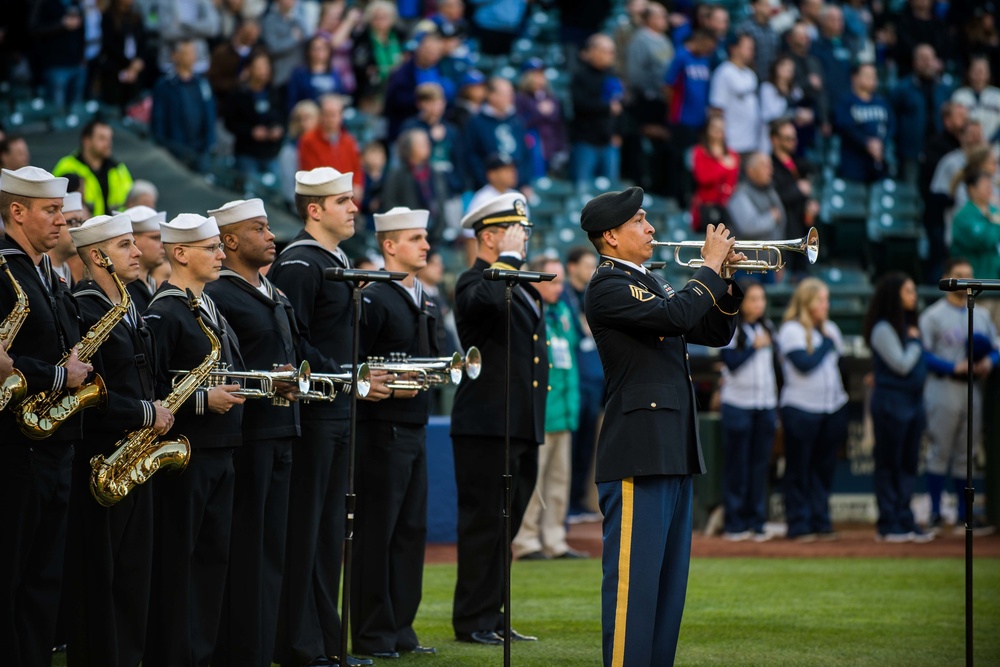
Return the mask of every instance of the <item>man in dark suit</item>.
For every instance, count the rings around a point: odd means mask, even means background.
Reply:
[[[724,226],[708,226],[703,252],[705,263],[682,289],[676,290],[641,266],[652,257],[653,227],[645,220],[640,187],[604,194],[589,201],[581,214],[581,225],[602,258],[586,295],[586,312],[605,371],[607,407],[598,443],[596,475],[604,521],[602,608],[604,665],[672,665],[686,592],[692,525],[692,475],[705,472],[697,431],[695,400],[687,352],[687,342],[722,347],[730,342],[743,293],[732,282],[719,277],[724,263],[740,259]]]
[[[156,400],[154,350],[151,334],[134,304],[130,303],[125,316],[116,324],[93,363],[104,380],[108,394],[107,410],[98,418],[85,420],[84,441],[78,446],[73,463],[73,477],[63,606],[69,610],[68,659],[72,664],[124,667],[140,663],[144,653],[153,549],[153,501],[151,485],[139,485],[115,505],[105,508],[96,503],[88,490],[91,473],[90,459],[97,454],[109,456],[123,434],[151,426],[160,435],[167,433],[174,421],[173,415]],[[111,274],[99,263],[101,250],[110,258],[118,278],[127,286],[139,276],[141,253],[133,241],[132,222],[127,214],[96,216],[70,232],[80,257],[93,279],[79,282],[74,291],[86,330],[92,327],[123,299]]]
[[[157,289],[157,284],[151,272],[166,261],[159,224],[166,221],[166,213],[162,211],[158,212],[148,206],[133,206],[122,212],[130,217],[132,224],[135,243],[141,253],[139,275],[137,279],[127,284],[127,288],[136,307],[141,314],[145,311]]]
[[[456,322],[463,348],[479,347],[484,363],[478,380],[460,384],[455,397],[451,428],[458,495],[458,571],[452,621],[456,637],[461,641],[488,644],[503,644],[503,549],[509,549],[500,519],[504,493],[504,387],[506,343],[504,282],[484,280],[483,271],[488,268],[514,269],[523,263],[529,227],[525,197],[517,192],[498,196],[467,214],[461,224],[477,233],[478,255],[474,265],[460,276],[456,286]],[[511,503],[512,536],[516,534],[534,487],[537,471],[537,448],[544,440],[544,422],[548,375],[545,324],[540,296],[530,284],[515,287],[511,307],[510,471],[512,476]],[[535,639],[512,631],[512,639]]]
[[[49,665],[55,637],[61,585],[74,445],[79,443],[82,435],[80,415],[70,419],[42,445],[22,434],[14,418],[17,403],[12,400],[0,414],[0,446],[8,479],[0,487],[0,530],[6,545],[0,552],[0,642],[7,662],[20,665]],[[3,170],[0,180],[0,211],[7,234],[0,242],[0,253],[5,257],[12,275],[27,297],[30,311],[9,351],[17,375],[8,376],[8,383],[17,378],[26,383],[26,397],[42,391],[74,390],[84,383],[93,366],[79,361],[75,346],[81,335],[78,310],[65,281],[55,276],[45,252],[55,246],[65,221],[61,212],[68,179],[55,177],[40,168],[28,166],[15,171]],[[6,316],[18,303],[11,282],[4,276],[0,278],[0,311]],[[71,348],[72,353],[65,365],[58,362]]]
[[[352,650],[378,658],[398,658],[401,652],[434,653],[435,648],[420,646],[413,624],[420,603],[427,528],[427,464],[425,447],[430,393],[425,391],[395,389],[388,399],[375,403],[367,402],[358,405],[358,492],[355,559],[353,567]],[[385,358],[395,353],[420,358],[437,357],[440,353],[438,346],[439,313],[414,273],[425,266],[428,249],[427,230],[429,211],[398,207],[374,216],[376,234],[387,269],[408,274],[401,282],[375,282],[364,288],[359,356]]]
[[[244,412],[242,423],[243,445],[235,455],[236,476],[228,578],[218,641],[212,665],[270,666],[273,655],[284,563],[293,442],[300,434],[298,402],[293,402],[295,386],[282,383],[279,396],[257,400]],[[288,299],[259,272],[274,261],[277,253],[262,200],[233,201],[207,213],[217,220],[226,255],[220,277],[205,288],[240,340],[240,352],[245,368],[260,371],[290,371],[298,359],[295,317]]]

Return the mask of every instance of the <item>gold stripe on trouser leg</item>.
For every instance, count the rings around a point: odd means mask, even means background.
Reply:
[[[618,584],[616,605],[614,639],[612,655],[612,667],[623,667],[625,646],[626,626],[630,577],[630,564],[633,516],[634,488],[634,482],[632,478],[628,478],[621,481],[621,497],[620,543],[618,567]]]

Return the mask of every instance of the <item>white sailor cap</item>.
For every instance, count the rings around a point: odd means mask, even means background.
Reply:
[[[64,177],[56,177],[46,170],[32,166],[26,166],[14,171],[3,169],[0,178],[0,191],[11,194],[34,198],[62,198],[66,195],[68,184],[68,179]]]
[[[309,171],[297,171],[295,177],[295,193],[307,196],[322,196],[339,195],[353,191],[353,172],[342,173],[330,167],[320,167]]]
[[[67,192],[63,200],[62,213],[83,211],[83,206],[82,195],[78,192]]]
[[[267,218],[267,216],[264,205],[261,199],[257,198],[248,200],[236,200],[228,202],[218,209],[209,210],[208,214],[214,217],[217,223],[220,228],[232,224],[255,218],[262,217]]]
[[[157,211],[147,206],[140,205],[129,208],[122,212],[130,217],[132,225],[132,231],[136,233],[147,232],[155,232],[160,231],[160,223],[166,222],[166,211]]]
[[[525,195],[515,192],[500,195],[490,200],[464,216],[461,222],[463,228],[470,228],[478,231],[487,225],[502,224],[520,224],[526,226],[533,226],[528,217],[528,210]]]
[[[191,243],[221,235],[220,234],[215,218],[189,213],[176,215],[171,221],[159,223],[162,236],[162,242],[166,244]]]
[[[126,214],[120,213],[113,216],[103,215],[92,217],[76,228],[72,228],[68,230],[75,244],[78,248],[98,243],[127,234],[132,234],[132,225],[130,217]]]
[[[409,229],[427,229],[429,210],[412,210],[406,207],[394,207],[384,214],[374,214],[375,232],[385,232]]]

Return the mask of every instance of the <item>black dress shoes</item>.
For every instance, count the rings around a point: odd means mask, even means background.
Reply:
[[[400,654],[395,651],[385,651],[383,652],[375,652],[371,653],[373,658],[384,659],[396,659],[400,658]]]
[[[432,647],[422,646],[417,646],[410,649],[404,649],[407,651],[414,654],[423,655],[437,654],[436,648]]]
[[[477,631],[467,634],[457,634],[456,637],[458,641],[488,645],[499,645],[503,644],[503,640],[500,635],[492,631]]]
[[[512,628],[510,632],[512,641],[538,641],[537,637],[528,635],[524,635],[518,632]],[[498,635],[502,639],[502,635]]]
[[[341,666],[340,658],[336,656],[331,656],[327,659],[331,662],[327,663],[318,663],[321,664],[328,664],[337,665],[343,667],[366,667],[374,664],[371,659],[353,657],[355,656],[348,655],[346,665]]]

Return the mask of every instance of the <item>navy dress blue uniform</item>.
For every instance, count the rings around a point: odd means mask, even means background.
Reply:
[[[153,504],[151,484],[137,486],[113,507],[103,508],[90,496],[91,457],[100,454],[108,457],[124,434],[155,423],[155,352],[151,333],[133,303],[126,317],[118,322],[92,362],[96,371],[103,377],[109,394],[106,412],[85,420],[84,439],[77,447],[73,465],[72,497],[63,603],[69,610],[68,660],[72,665],[135,666],[142,660],[145,644],[153,546]],[[75,294],[85,329],[89,329],[110,311],[114,304],[94,281],[84,281],[76,285]]]
[[[358,404],[357,522],[355,526],[355,557],[353,565],[352,628],[352,649],[361,654],[388,653],[412,650],[420,644],[413,626],[422,595],[422,578],[427,529],[427,483],[426,437],[430,392],[421,390],[414,398],[392,398]],[[440,353],[438,345],[439,320],[436,306],[415,281],[418,290],[415,298],[399,283],[372,283],[362,293],[361,357],[387,357],[393,353],[404,353],[411,357],[437,357]]]
[[[338,655],[340,647],[341,627],[338,604],[344,533],[349,436],[349,400],[344,396],[334,402],[313,402],[301,407],[301,438],[294,443],[285,568],[274,660],[283,665],[305,664],[320,656]],[[352,347],[353,311],[351,284],[324,280],[324,270],[331,267],[349,268],[349,260],[341,249],[330,253],[303,229],[285,249],[270,270],[269,279],[284,292],[293,307],[298,329],[309,350],[305,355],[314,372],[342,372],[334,359],[347,359]]]
[[[20,431],[14,419],[15,412],[9,407],[0,413],[0,446],[7,478],[0,488],[0,528],[6,546],[0,550],[0,593],[4,602],[0,607],[0,644],[10,665],[50,665],[62,582],[74,446],[82,438],[82,415],[75,415],[42,443],[27,438]],[[30,312],[8,352],[27,382],[27,394],[65,389],[66,371],[57,365],[64,354],[79,341],[82,329],[77,306],[65,281],[55,275],[44,255],[41,262],[42,276],[27,254],[9,237],[0,240],[0,251],[28,299]],[[0,274],[0,310],[6,317],[17,301],[7,276]]]
[[[505,543],[502,523],[504,454],[504,384],[506,345],[505,283],[483,279],[483,271],[492,265],[480,258],[458,278],[455,294],[455,316],[462,347],[477,346],[484,357],[481,373],[475,382],[461,382],[456,393],[451,426],[458,498],[458,571],[452,621],[457,638],[467,638],[474,632],[503,632],[503,550],[511,547]],[[511,307],[511,383],[510,428],[512,491],[512,536],[516,534],[534,487],[537,474],[537,446],[544,441],[544,421],[548,376],[545,325],[539,294],[532,286],[515,286]],[[513,269],[521,259],[502,255],[492,268]]]
[[[155,279],[148,275],[147,279],[140,279],[133,281],[125,286],[128,291],[133,303],[140,314],[145,312],[149,305],[156,291]]]
[[[244,411],[242,423],[243,445],[235,454],[236,477],[228,580],[218,643],[213,665],[270,666],[273,653],[284,564],[293,443],[300,434],[298,402],[266,399],[255,399]],[[272,284],[261,276],[266,295],[233,270],[223,268],[219,278],[204,288],[241,341],[240,352],[245,368],[269,372],[275,365],[296,364],[298,357],[295,317],[289,300]]]
[[[734,284],[732,296],[726,292],[731,285],[710,268],[700,268],[683,289],[675,291],[669,284],[637,267],[603,256],[586,294],[586,313],[599,351],[607,383],[605,416],[598,443],[596,476],[604,522],[602,609],[604,665],[668,665],[673,663],[686,592],[691,543],[692,475],[706,472],[697,432],[695,399],[687,353],[688,342],[712,346],[724,346],[731,340],[742,294]]]
[[[192,448],[189,464],[182,474],[157,476],[154,481],[154,559],[146,654],[142,663],[148,667],[208,664],[212,659],[219,628],[229,556],[235,478],[234,455],[242,441],[241,431],[242,405],[235,405],[223,415],[208,410],[207,390],[199,389],[178,409],[170,436],[186,435]],[[205,361],[211,345],[188,306],[187,294],[165,281],[144,316],[155,338],[158,397],[170,394],[172,371],[190,370]],[[208,295],[202,294],[201,318],[219,339],[222,350],[221,363],[243,371],[235,335]]]

